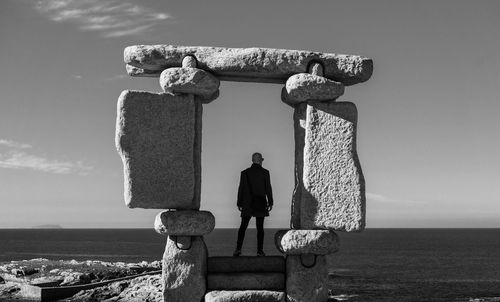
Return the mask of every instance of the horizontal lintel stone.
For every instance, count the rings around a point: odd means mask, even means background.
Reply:
[[[371,76],[373,69],[373,63],[371,59],[363,56],[315,52],[300,50],[271,49],[267,48],[238,48],[204,47],[164,45],[135,45],[124,48],[124,60],[127,66],[127,73],[132,76],[158,77],[164,69],[175,67],[181,67],[184,56],[194,56],[197,61],[197,67],[212,73],[221,80],[272,83],[285,83],[288,78],[294,74],[308,72],[308,66],[316,61],[323,65],[324,77],[347,85],[351,85],[367,81]]]

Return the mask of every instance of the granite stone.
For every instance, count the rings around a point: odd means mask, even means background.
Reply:
[[[227,256],[218,256],[214,257],[209,257],[208,262],[208,273],[225,273],[248,272],[278,272],[285,273],[285,258],[282,256],[268,256],[264,257],[246,256],[233,257]]]
[[[315,256],[315,258],[312,262],[309,260],[301,259],[302,255],[289,255],[286,260],[287,270],[286,287],[287,301],[292,302],[325,302],[328,298],[328,269],[326,261],[326,256]]]
[[[365,226],[365,185],[356,150],[356,135],[357,113],[355,105],[349,102],[315,102],[307,105],[303,157],[303,161],[298,160],[298,166],[303,165],[303,185],[300,191],[300,199],[294,198],[293,203],[299,201],[299,205],[295,204],[293,208],[299,207],[300,211],[292,213],[292,221],[299,220],[300,229],[326,229],[344,231],[362,231]]]
[[[162,270],[163,297],[165,302],[201,301],[206,293],[207,257],[207,248],[202,237],[198,236],[188,237],[184,237],[168,236],[167,243],[163,257]]]
[[[119,98],[117,108],[116,137],[116,145],[124,166],[124,188],[125,202],[129,208],[183,209],[199,209],[200,203],[201,175],[201,125],[202,105],[194,96],[185,94],[174,96],[167,94],[124,90]]]
[[[213,74],[221,80],[280,83],[285,83],[288,78],[294,74],[307,72],[309,65],[315,62],[321,62],[323,68],[324,77],[347,85],[351,85],[366,81],[370,78],[373,70],[373,63],[371,59],[362,56],[313,52],[309,51],[261,48],[233,48],[211,47],[200,47],[165,45],[137,45],[126,47],[124,51],[124,61],[127,65],[127,72],[133,76],[149,76],[158,77],[163,70],[172,67],[180,67],[185,56],[194,56],[197,61],[197,67]]]
[[[193,94],[198,96],[203,103],[208,103],[218,97],[220,82],[215,76],[201,69],[189,67],[172,67],[164,70],[161,74],[159,80],[161,87],[165,92],[173,95],[185,93],[186,94]]]
[[[241,291],[212,291],[208,292],[205,296],[205,302],[256,302],[254,301],[263,302],[285,302],[286,294],[282,291],[256,290],[245,290]]]
[[[285,288],[285,273],[267,272],[253,272],[249,273],[245,272],[239,273],[211,273],[207,276],[208,281],[207,285],[209,290],[280,290]]]
[[[183,210],[174,211],[170,210],[171,211],[164,211],[158,214],[155,219],[154,227],[157,233],[167,236],[171,235],[180,236],[201,236],[209,233],[215,228],[215,218],[212,213],[207,211]]]
[[[282,101],[292,106],[297,105],[295,104],[311,101],[327,101],[335,100],[344,93],[344,86],[342,83],[333,81],[321,76],[305,73],[300,73],[289,77],[282,92]]]
[[[280,230],[275,235],[275,242],[278,250],[288,255],[312,254],[321,255],[331,254],[338,251],[339,244],[337,235],[333,232],[328,230]]]

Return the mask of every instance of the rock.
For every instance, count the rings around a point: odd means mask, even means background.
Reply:
[[[193,94],[199,96],[203,103],[208,103],[218,97],[220,81],[213,75],[201,69],[186,67],[174,67],[166,69],[161,73],[159,81],[162,88],[165,92],[173,95],[182,93],[189,94]]]
[[[350,85],[366,81],[370,78],[373,70],[373,63],[371,59],[359,56],[325,53],[297,50],[258,48],[232,48],[210,47],[198,47],[163,45],[136,45],[125,48],[124,53],[124,60],[127,65],[127,72],[133,76],[149,76],[158,77],[163,70],[173,67],[180,67],[185,56],[194,56],[197,61],[197,67],[213,74],[221,80],[279,83],[284,83],[291,76],[298,73],[307,72],[309,64],[320,61],[324,69],[324,76],[334,81],[340,82],[346,85]]]
[[[157,232],[162,235],[191,236],[201,236],[209,233],[215,228],[215,218],[211,212],[205,211],[182,210],[180,211],[163,211],[156,216],[154,227]]]
[[[3,276],[0,276],[0,284],[5,284],[5,280],[1,277]]]
[[[301,262],[301,255],[288,255],[286,262],[287,270],[286,287],[287,301],[292,302],[325,302],[328,298],[328,271],[326,260],[326,256],[316,256],[315,263],[313,267],[305,267]],[[309,266],[314,263],[306,263],[303,261],[305,265]]]
[[[193,96],[187,95],[174,96],[163,93],[159,94],[146,92],[124,90],[118,100],[116,131],[116,146],[124,164],[125,202],[129,208],[189,209],[199,210],[200,202],[201,176],[201,126],[202,106]]]
[[[207,248],[202,237],[198,236],[194,237],[176,237],[168,236],[167,243],[163,257],[162,280],[164,301],[172,302],[197,301],[201,301],[206,293],[207,257]],[[186,239],[192,242],[185,242]]]
[[[326,229],[344,231],[360,231],[364,229],[365,223],[365,188],[364,179],[356,151],[356,135],[357,113],[355,105],[349,102],[333,102],[327,103],[315,102],[307,105],[305,115],[303,156],[302,160],[296,156],[296,169],[302,170],[302,183],[300,179],[294,192],[292,218],[293,228],[310,229]],[[302,130],[296,126],[296,147],[302,143],[297,143],[297,137],[301,138]],[[298,221],[299,226],[295,227]],[[299,113],[303,117],[303,112]]]
[[[251,290],[249,289],[258,290],[279,290],[285,288],[285,273],[253,272],[251,273],[214,273],[208,274],[208,280],[207,284],[209,290]]]
[[[285,258],[281,256],[269,256],[263,257],[243,256],[235,257],[220,256],[216,257],[208,257],[208,273],[224,273],[247,272],[278,272],[285,273]]]
[[[333,81],[321,76],[305,73],[300,73],[290,77],[286,82],[286,84],[282,91],[282,101],[292,106],[293,106],[299,103],[310,101],[320,101],[335,100],[344,93],[344,85],[341,83]]]
[[[255,290],[246,290],[242,291],[212,291],[208,292],[205,296],[205,302],[252,302],[256,301],[263,302],[285,302],[285,293],[281,291]]]
[[[288,255],[312,254],[323,255],[335,253],[338,249],[338,237],[334,232],[327,230],[280,230],[275,235],[275,242],[278,249],[279,250]]]
[[[160,275],[153,275],[147,276],[138,277],[133,279],[114,282],[108,285],[92,289],[81,291],[70,298],[63,300],[68,302],[85,301],[104,301],[111,302],[109,301],[124,302],[140,302],[144,301],[153,302],[158,302],[163,301],[161,286],[161,279]]]

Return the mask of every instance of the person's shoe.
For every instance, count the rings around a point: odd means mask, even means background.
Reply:
[[[240,249],[236,249],[233,253],[233,256],[236,257],[240,256],[241,254],[241,250]]]
[[[265,253],[261,250],[257,252],[257,256],[261,257],[265,256]]]

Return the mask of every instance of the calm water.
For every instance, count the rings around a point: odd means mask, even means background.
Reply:
[[[386,295],[413,296],[426,297],[430,296],[441,297],[475,297],[500,296],[500,229],[369,229],[362,233],[340,233],[341,245],[340,251],[329,258],[329,269],[333,276],[332,282],[334,291],[338,293],[357,294],[366,295],[362,301],[370,301],[365,297],[380,297],[372,301],[382,301],[381,297]],[[163,252],[165,240],[151,229],[28,229],[10,230],[0,229],[0,262],[5,261],[37,258],[86,260],[91,259],[132,262],[160,260]],[[236,229],[217,229],[205,238],[211,256],[220,255],[231,255],[236,241]],[[248,229],[242,254],[254,255],[256,248],[256,235],[254,229]],[[273,236],[276,230],[266,230],[265,250],[268,255],[280,254],[274,247]],[[411,297],[405,300],[401,297],[400,301],[412,301]]]

